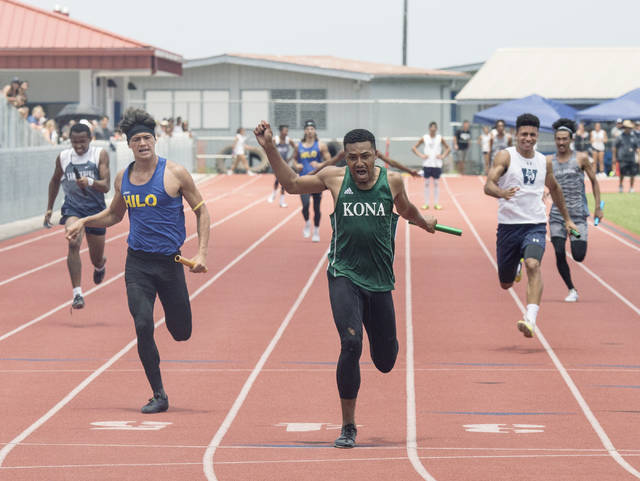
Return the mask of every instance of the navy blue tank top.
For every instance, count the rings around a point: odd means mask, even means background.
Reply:
[[[315,169],[311,164],[312,161],[318,162],[322,162],[323,159],[321,158],[318,140],[317,139],[311,147],[304,147],[302,141],[298,145],[298,158],[303,167],[300,176],[305,175],[313,171]]]
[[[126,168],[122,180],[121,192],[128,209],[130,224],[130,229],[127,241],[130,248],[146,252],[170,255],[178,252],[186,237],[182,195],[175,197],[168,195],[164,186],[164,176],[166,165],[166,159],[159,157],[157,165],[153,175],[149,181],[143,185],[133,185],[129,179],[129,171],[133,163]]]

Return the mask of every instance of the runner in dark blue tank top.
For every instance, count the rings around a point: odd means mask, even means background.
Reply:
[[[125,278],[129,308],[134,320],[139,355],[154,395],[142,409],[142,413],[156,413],[168,410],[168,398],[164,390],[159,366],[160,358],[154,339],[153,305],[157,294],[164,309],[167,328],[175,340],[184,341],[190,338],[192,324],[190,303],[182,264],[175,263],[174,259],[185,239],[185,219],[183,209],[183,197],[195,212],[199,244],[197,255],[191,259],[194,264],[190,272],[205,272],[210,223],[209,213],[201,195],[186,169],[155,154],[155,122],[149,114],[140,109],[128,109],[120,126],[134,155],[134,162],[118,174],[114,183],[115,195],[110,207],[97,214],[79,220],[68,228],[67,238],[74,239],[84,227],[108,227],[121,221],[128,210],[131,229],[127,241],[129,246],[125,269]]]
[[[304,126],[304,136],[299,143],[296,152],[296,168],[301,176],[310,174],[324,162],[328,162],[332,159],[325,143],[319,141],[316,132],[316,123],[312,120],[306,120]],[[301,194],[302,210],[302,214],[305,221],[305,225],[303,229],[303,237],[308,238],[311,234],[311,224],[309,218],[309,203],[310,197],[313,197],[314,212],[314,226],[312,238],[312,242],[320,242],[319,229],[321,214],[320,206],[322,197],[322,192],[311,194]]]
[[[87,125],[79,123],[72,126],[70,132],[71,148],[62,151],[56,159],[54,172],[50,181],[47,210],[44,217],[44,225],[49,227],[54,203],[61,185],[65,195],[61,211],[60,223],[68,227],[78,219],[100,212],[105,208],[104,194],[109,191],[110,185],[109,156],[103,149],[91,146],[91,131]],[[73,291],[71,308],[76,309],[83,308],[85,304],[81,287],[81,265],[80,250],[82,239],[82,233],[68,243],[67,263]],[[86,227],[85,231],[91,261],[94,266],[93,280],[95,284],[100,284],[105,277],[105,265],[104,250],[106,229]]]

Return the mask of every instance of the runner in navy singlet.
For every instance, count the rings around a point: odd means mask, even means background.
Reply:
[[[110,183],[109,156],[103,149],[91,146],[91,132],[88,126],[80,123],[72,126],[70,130],[70,137],[72,148],[64,150],[56,158],[54,172],[50,181],[47,210],[44,219],[44,224],[49,227],[54,203],[61,185],[65,194],[65,198],[61,211],[62,216],[60,222],[67,228],[78,219],[100,212],[105,208],[104,194],[109,191]],[[77,309],[83,308],[85,304],[81,287],[81,269],[80,248],[82,240],[82,232],[76,238],[68,242],[67,264],[73,289],[72,308]],[[85,232],[91,261],[94,266],[93,280],[95,284],[100,284],[104,278],[105,270],[104,246],[106,229],[86,227]]]
[[[183,209],[183,197],[195,213],[197,221],[198,253],[191,259],[194,264],[190,272],[205,272],[210,223],[210,218],[206,205],[189,172],[184,167],[155,155],[155,120],[142,109],[128,109],[119,125],[134,155],[134,162],[117,174],[114,184],[115,194],[111,205],[100,213],[79,220],[69,227],[67,237],[73,240],[84,227],[108,227],[121,221],[128,210],[130,229],[127,241],[129,245],[125,269],[125,279],[129,308],[134,320],[139,355],[154,395],[141,411],[145,413],[156,413],[168,410],[168,398],[164,390],[159,366],[160,358],[154,339],[153,305],[157,294],[164,309],[167,328],[175,340],[184,341],[190,338],[192,325],[190,302],[185,280],[183,266],[174,261],[185,239],[185,219]]]

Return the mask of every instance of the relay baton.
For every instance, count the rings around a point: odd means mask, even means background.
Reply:
[[[183,257],[179,255],[176,255],[174,259],[176,263],[180,263],[190,268],[191,268],[195,267],[196,263],[187,258]],[[207,269],[205,269],[205,272],[207,272]]]
[[[599,225],[600,219],[599,217],[595,217],[594,221],[594,225],[597,226]],[[605,203],[602,199],[600,202],[600,210],[603,210],[604,208]]]
[[[457,228],[451,227],[444,225],[440,224],[436,224],[435,226],[435,230],[438,231],[458,236],[462,236],[462,230]],[[413,225],[417,225],[416,224],[410,221],[409,223]]]
[[[574,229],[570,229],[570,232],[574,237],[579,238],[581,237],[581,233]]]
[[[76,180],[78,180],[82,177],[81,176],[77,168],[74,165],[73,170]],[[87,193],[84,188],[81,188],[82,191],[84,195],[87,195]]]

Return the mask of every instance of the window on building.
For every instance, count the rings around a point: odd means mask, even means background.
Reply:
[[[208,90],[202,92],[202,127],[206,129],[229,129],[229,92],[225,90]]]
[[[297,99],[297,92],[293,89],[277,89],[271,91],[271,99],[276,101],[273,105],[273,125],[276,127],[280,125],[288,125],[294,129],[298,124],[297,119],[297,103],[291,103],[277,102],[282,100]]]
[[[320,130],[327,128],[327,104],[320,102],[318,103],[315,102],[311,103],[300,103],[300,128],[303,128],[303,124],[306,120],[313,119],[316,123],[316,128]],[[300,91],[300,100],[327,100],[327,91],[323,89],[305,89]]]
[[[169,118],[173,116],[173,104],[172,91],[155,90],[145,91],[145,109],[158,121],[164,118]]]
[[[253,129],[261,120],[265,120],[269,118],[269,91],[265,90],[243,90],[241,94],[241,124],[243,127]]]
[[[184,122],[184,120],[188,121],[190,129],[197,129],[201,128],[201,92],[198,90],[193,90],[189,91],[174,91],[174,118],[181,117]]]

